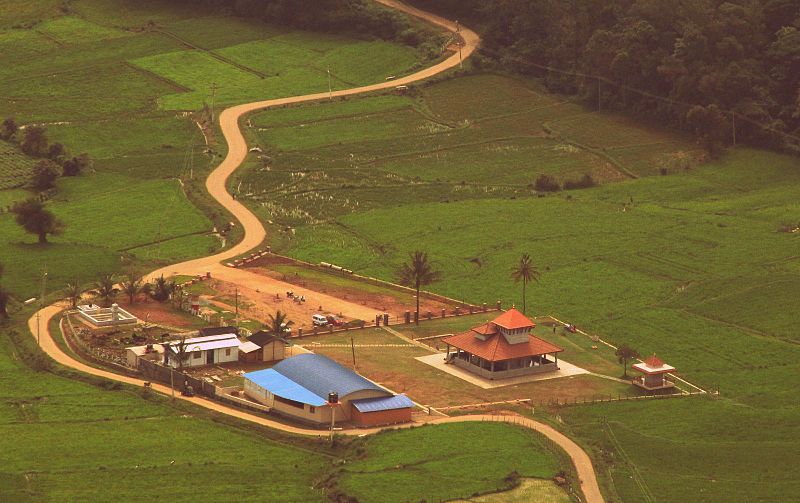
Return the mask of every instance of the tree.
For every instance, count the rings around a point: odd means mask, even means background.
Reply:
[[[45,133],[45,129],[39,126],[30,126],[25,128],[22,142],[20,146],[24,153],[33,157],[42,157],[46,155],[48,150],[48,141]]]
[[[82,289],[80,285],[77,281],[71,281],[66,284],[64,291],[66,297],[70,302],[72,309],[76,309],[82,293]]]
[[[159,278],[157,278],[152,288],[152,297],[159,302],[164,302],[168,300],[174,292],[176,288],[176,285],[174,281],[167,281],[162,274]]]
[[[15,215],[15,219],[16,223],[24,228],[26,232],[37,235],[39,244],[43,244],[47,243],[47,235],[58,235],[64,230],[64,224],[51,212],[45,209],[43,204],[36,199],[28,199],[28,200],[16,203],[12,206],[11,210]]]
[[[712,105],[705,107],[697,105],[691,108],[686,116],[687,123],[692,127],[699,142],[711,157],[716,157],[719,153],[726,137],[730,131],[730,125],[721,110],[716,105]]]
[[[0,137],[4,140],[11,140],[16,133],[18,129],[18,125],[13,117],[7,117],[3,122],[1,127],[0,125]]]
[[[426,252],[417,250],[410,254],[408,263],[402,264],[398,271],[398,277],[400,284],[413,287],[416,291],[416,300],[415,323],[419,325],[420,299],[420,290],[421,286],[427,286],[441,278],[440,272],[434,270]]]
[[[50,145],[47,152],[47,157],[53,161],[58,162],[66,155],[66,151],[64,147],[61,143],[57,142]]]
[[[91,159],[87,153],[83,153],[78,156],[65,160],[62,166],[62,176],[77,176],[91,167]]]
[[[54,183],[58,176],[58,171],[56,166],[51,160],[43,160],[34,165],[31,181],[31,183],[34,189],[40,192],[53,188]]]
[[[128,297],[130,304],[134,304],[137,296],[142,291],[143,283],[143,277],[135,271],[131,269],[120,284],[122,292],[124,292]]]
[[[114,298],[117,294],[119,290],[115,286],[115,282],[112,275],[105,275],[95,282],[95,290],[92,292],[99,297],[105,307],[110,307]]]
[[[529,282],[534,281],[538,282],[540,277],[540,273],[533,264],[530,255],[526,253],[521,256],[521,257],[517,265],[512,269],[511,276],[515,282],[522,282],[523,314],[526,314],[526,287]]]
[[[176,351],[176,357],[178,370],[181,371],[183,370],[183,366],[185,362],[188,358],[187,349],[186,336],[181,336],[178,342],[173,344],[167,343],[162,344],[166,355],[170,354],[171,347],[174,347]]]
[[[10,296],[9,292],[0,285],[0,319],[7,319],[8,317],[7,307],[10,300]],[[0,262],[0,279],[2,279],[4,268]]]
[[[271,334],[278,338],[282,338],[285,336],[286,330],[291,327],[294,323],[293,321],[287,319],[287,313],[278,310],[274,316],[270,314],[268,317],[268,329]],[[272,360],[275,360],[275,343],[272,344],[273,351]]]
[[[634,349],[627,344],[623,343],[616,350],[615,354],[618,358],[619,363],[623,364],[624,374],[624,378],[628,377],[627,373],[628,363],[631,359],[635,359],[640,357],[639,353]]]

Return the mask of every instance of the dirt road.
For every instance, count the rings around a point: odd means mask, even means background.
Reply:
[[[265,229],[257,217],[238,201],[234,200],[226,189],[226,181],[247,157],[247,144],[238,124],[243,115],[276,106],[329,99],[328,92],[263,101],[231,107],[220,113],[220,127],[229,146],[228,155],[207,179],[206,186],[210,194],[238,220],[244,229],[244,237],[241,242],[222,253],[165,267],[150,274],[149,278],[176,274],[193,275],[211,272],[214,277],[233,283],[266,291],[282,292],[298,289],[291,285],[242,270],[225,267],[219,263],[259,247],[266,237]],[[480,39],[476,33],[464,27],[458,28],[455,23],[406,5],[396,0],[374,0],[389,7],[404,12],[451,31],[457,30],[464,43],[461,51],[435,65],[408,76],[378,84],[332,92],[333,97],[347,96],[387,89],[420,81],[459,66],[461,59],[469,57],[479,45]],[[466,421],[504,421],[520,425],[540,432],[562,447],[569,455],[575,464],[582,489],[589,503],[603,503],[591,461],[586,453],[574,442],[548,425],[520,417],[475,415],[433,420],[439,423]],[[74,359],[59,348],[48,328],[51,320],[65,307],[55,304],[39,310],[40,321],[35,314],[27,321],[34,338],[39,334],[39,346],[58,363],[89,374],[141,387],[144,381],[92,367]],[[325,432],[285,424],[232,407],[198,397],[178,397],[178,398],[215,411],[290,433],[302,435],[324,436]],[[331,297],[326,300],[326,309],[357,317],[367,314],[362,306]],[[381,429],[359,429],[341,432],[350,435],[373,434]],[[168,395],[172,392],[169,387],[154,383],[153,390]]]

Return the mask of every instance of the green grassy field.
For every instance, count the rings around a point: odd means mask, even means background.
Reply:
[[[364,441],[362,457],[346,464],[336,475],[339,489],[361,501],[442,501],[457,497],[467,497],[491,490],[502,490],[509,486],[504,479],[514,471],[525,477],[551,478],[558,471],[557,464],[547,454],[546,448],[534,433],[503,424],[463,423],[445,426],[430,426],[369,437]]]
[[[383,80],[387,73],[401,73],[419,61],[415,49],[395,44],[295,31],[254,20],[237,18],[207,9],[154,0],[143,2],[78,0],[61,9],[53,2],[37,2],[37,8],[15,0],[12,7],[0,6],[0,118],[14,116],[19,124],[42,123],[51,142],[62,142],[71,153],[89,152],[94,167],[82,177],[58,182],[60,194],[47,204],[67,225],[65,235],[54,238],[48,247],[33,246],[34,238],[20,233],[9,214],[0,214],[0,226],[4,238],[0,244],[0,259],[6,266],[5,283],[17,298],[28,298],[38,290],[38,272],[47,262],[53,290],[74,276],[87,283],[102,273],[121,269],[123,261],[135,261],[144,268],[218,251],[220,241],[202,233],[231,220],[207,199],[202,182],[211,167],[221,160],[225,146],[212,142],[210,149],[196,122],[204,119],[199,110],[211,99],[209,85],[218,85],[217,106],[327,89],[327,68],[331,69],[337,87]],[[26,196],[24,192],[7,190],[27,183],[33,162],[5,143],[0,146],[0,205],[6,206]]]
[[[592,112],[541,92],[535,85],[491,75],[455,79],[423,88],[416,97],[372,98],[342,105],[349,108],[338,116],[328,104],[285,110],[256,114],[250,134],[271,156],[270,163],[251,162],[239,181],[256,212],[274,223],[273,246],[302,260],[332,262],[365,274],[392,279],[400,262],[414,249],[425,248],[443,275],[431,290],[475,303],[501,301],[507,306],[521,301],[521,289],[509,276],[521,253],[530,253],[542,274],[541,281],[528,286],[528,310],[537,315],[552,314],[615,343],[628,342],[644,355],[656,353],[690,381],[721,393],[719,399],[698,398],[559,409],[558,414],[598,461],[609,498],[625,501],[728,501],[779,500],[797,489],[796,475],[780,471],[769,459],[796,459],[800,445],[796,440],[800,413],[790,382],[800,369],[793,303],[800,292],[800,263],[797,258],[798,234],[779,230],[797,226],[799,205],[794,189],[800,179],[800,163],[793,157],[739,148],[704,166],[691,161],[697,149],[679,136],[637,124],[612,114]],[[599,187],[538,197],[528,186],[538,174],[547,172],[563,180],[588,171],[605,183]],[[403,123],[395,136],[386,137],[379,125],[386,114]],[[327,132],[336,123],[345,133],[340,141]],[[441,125],[441,131],[422,131],[430,119]],[[632,179],[620,174],[622,169],[636,175],[657,175]],[[667,167],[668,176],[657,176],[660,167]],[[277,232],[288,224],[293,232]]]

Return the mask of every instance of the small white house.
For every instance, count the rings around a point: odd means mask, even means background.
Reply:
[[[183,367],[193,367],[238,361],[240,342],[236,334],[223,334],[203,337],[198,337],[185,340],[185,353]],[[180,342],[174,340],[169,346],[165,356],[167,366],[178,367],[178,356]]]
[[[159,344],[151,344],[143,346],[135,346],[126,348],[126,361],[128,366],[135,369],[138,368],[138,363],[141,358],[153,361],[161,361],[163,358],[164,348]]]

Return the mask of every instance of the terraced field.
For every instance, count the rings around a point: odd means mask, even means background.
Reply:
[[[19,188],[28,184],[32,173],[32,169],[35,161],[24,154],[16,145],[0,140],[0,190]]]

